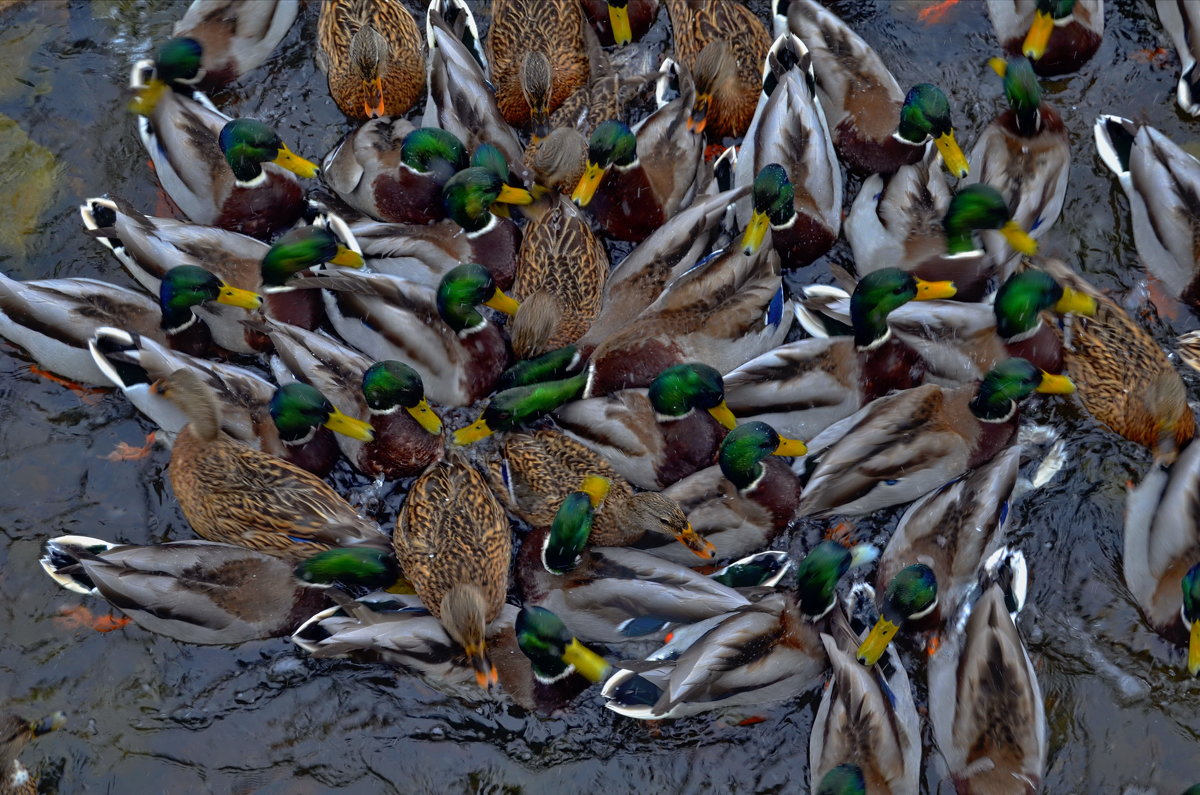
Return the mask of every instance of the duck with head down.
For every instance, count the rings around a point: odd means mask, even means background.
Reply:
[[[333,0],[322,4],[318,24],[319,64],[328,76],[330,92],[339,108],[349,117],[359,119],[404,115],[418,100],[424,89],[425,67],[420,30],[401,0]]]

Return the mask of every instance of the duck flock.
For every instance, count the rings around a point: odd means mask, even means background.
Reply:
[[[232,644],[285,635],[314,656],[379,660],[466,701],[507,700],[544,715],[568,709],[589,687],[619,719],[663,720],[706,713],[750,719],[761,706],[818,692],[804,787],[818,793],[917,793],[930,767],[962,793],[1037,792],[1048,765],[1045,701],[1015,618],[1029,589],[1024,553],[1007,533],[1011,501],[1053,479],[1065,461],[1055,431],[1019,422],[1024,402],[1069,400],[1154,460],[1129,493],[1121,569],[1147,624],[1177,646],[1177,665],[1200,675],[1200,447],[1181,375],[1136,318],[1065,262],[1038,255],[1038,242],[1062,212],[1072,154],[1061,115],[1043,99],[1043,78],[1089,71],[1103,35],[1104,0],[987,0],[1006,106],[971,145],[955,139],[954,106],[934,83],[900,86],[876,51],[831,11],[813,0],[774,0],[767,20],[739,3],[696,0],[435,0],[417,17],[399,0],[325,0],[319,9],[317,58],[338,108],[358,125],[317,165],[261,120],[228,117],[203,94],[260,69],[295,22],[299,0],[196,0],[152,59],[132,65],[130,110],[173,217],[151,217],[119,196],[80,199],[84,235],[110,250],[141,290],[84,278],[0,282],[0,333],[58,379],[118,389],[160,429],[173,495],[199,539],[140,546],[76,535],[47,538],[41,566],[63,588],[106,600],[140,628],[191,644]],[[1171,299],[1199,308],[1200,163],[1153,127],[1110,114],[1094,121],[1096,152],[1127,194],[1139,259]],[[1199,4],[1158,0],[1156,10],[1182,61],[1177,100],[1183,112],[1200,116]],[[26,741],[63,723],[60,714],[35,723],[10,716],[0,744],[8,791],[34,791],[15,756]],[[665,14],[673,45],[649,67],[623,54]],[[854,520],[907,504],[891,535],[857,544]],[[826,537],[790,556],[791,530],[801,518],[819,521]],[[325,480],[342,459],[360,475],[353,505]],[[816,263],[825,283],[791,290],[783,275]],[[821,259],[843,235],[853,256],[853,271]],[[1181,358],[1200,362],[1200,339],[1182,338]]]

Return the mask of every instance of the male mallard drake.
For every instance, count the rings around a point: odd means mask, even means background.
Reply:
[[[332,0],[321,5],[317,29],[320,52],[317,60],[328,76],[330,92],[342,113],[355,119],[405,115],[415,104],[425,89],[425,70],[421,34],[416,22],[400,0]]]
[[[170,472],[172,485],[181,508],[194,530],[205,539],[232,543],[283,557],[300,558],[333,546],[384,545],[388,541],[375,524],[359,516],[354,509],[321,480],[300,467],[237,442],[221,430],[219,405],[214,391],[192,370],[180,369],[154,384],[154,391],[175,403],[189,418],[172,449]]]
[[[307,381],[339,405],[346,407],[349,415],[370,422],[375,439],[365,442],[340,433],[336,440],[347,459],[363,474],[392,479],[416,475],[442,456],[441,420],[426,401],[420,375],[411,367],[399,361],[372,362],[357,351],[326,335],[308,332],[283,324],[271,324],[267,330],[280,361],[287,368],[289,376]]]
[[[1181,73],[1177,89],[1177,102],[1181,109],[1192,116],[1200,116],[1200,73],[1196,71],[1197,57],[1200,50],[1200,10],[1195,4],[1170,0],[1156,0],[1155,5],[1162,28],[1171,37],[1181,63]]]
[[[991,459],[1008,444],[1014,434],[1018,401],[1033,393],[1068,394],[1076,388],[1068,378],[1043,372],[1023,359],[1011,358],[994,367],[979,384],[949,389],[930,384],[894,393],[873,401],[855,414],[831,426],[809,442],[809,456],[795,464],[797,471],[810,473],[801,500],[799,515],[860,514],[911,501]]]
[[[216,88],[233,81],[263,64],[289,31],[299,12],[300,0],[257,0],[253,2],[239,2],[235,0],[194,0],[181,20],[175,24],[172,36],[196,40],[202,47],[201,64],[203,71],[198,87],[206,89]]]
[[[957,791],[982,792],[1039,791],[1047,755],[1047,728],[1044,704],[1034,667],[1006,606],[1006,597],[1000,585],[991,585],[973,605],[963,608],[970,614],[957,619],[928,660],[929,715],[935,741],[945,761]]]
[[[865,666],[873,666],[881,658],[900,628],[913,629],[937,609],[939,601],[939,584],[932,569],[922,562],[904,567],[888,582],[880,604],[880,615],[868,635],[859,645],[856,652],[857,661]]]
[[[1067,132],[1058,114],[1041,99],[1041,90],[1028,59],[1022,57],[1006,63],[993,59],[996,69],[1003,76],[1005,93],[1010,107],[988,125],[981,134],[970,154],[971,181],[989,185],[997,189],[1007,202],[1012,220],[1036,239],[1046,232],[1059,216],[1065,198],[1070,161],[1070,150]],[[982,234],[989,256],[1006,272],[1006,263],[1018,254],[1008,247],[999,233],[984,230]]]
[[[317,166],[293,154],[275,131],[258,120],[231,118],[170,88],[168,79],[197,74],[199,67],[199,47],[189,47],[186,40],[172,40],[161,49],[153,66],[143,62],[133,67],[132,86],[138,93],[139,132],[164,191],[187,217],[195,223],[218,226],[264,239],[296,222],[304,211],[303,191],[295,176],[310,178],[318,174]]]
[[[707,630],[688,645],[674,641],[642,661],[621,663],[621,669],[608,679],[602,691],[608,709],[628,717],[647,719],[675,718],[715,709],[761,704],[791,697],[809,688],[825,668],[825,654],[819,635],[831,620],[841,619],[836,596],[837,583],[850,567],[869,557],[867,548],[848,550],[835,542],[823,542],[811,551],[797,568],[797,592],[768,594],[751,607],[746,607],[696,627]]]
[[[1188,644],[1187,670],[1193,676],[1200,675],[1200,534],[1195,505],[1195,496],[1200,488],[1200,445],[1192,444],[1168,467],[1160,460],[1155,461],[1137,488],[1130,491],[1126,507],[1124,537],[1123,573],[1127,587],[1151,627],[1177,645]]]
[[[484,689],[497,682],[497,670],[488,658],[484,634],[486,625],[496,618],[505,602],[512,540],[508,519],[480,473],[461,456],[454,455],[430,467],[412,486],[398,516],[392,543],[402,570],[429,611],[442,622],[448,634],[463,647],[475,671],[476,681]]]
[[[773,0],[776,34],[789,30],[801,39],[811,56],[817,84],[817,95],[824,110],[838,155],[850,169],[864,174],[891,173],[903,165],[914,163],[923,156],[928,142],[932,139],[942,156],[950,173],[961,178],[968,174],[968,164],[955,139],[949,104],[941,89],[927,83],[917,84],[906,96],[877,53],[833,13],[812,0]]]
[[[41,564],[50,577],[69,590],[106,599],[144,629],[188,643],[226,645],[290,634],[304,619],[325,605],[325,588],[309,585],[296,578],[289,563],[262,551],[208,541],[188,540],[146,546],[121,545],[82,536],[64,536],[48,540]]]
[[[187,265],[168,271],[158,302],[144,293],[97,280],[78,278],[26,281],[12,280],[0,272],[0,335],[26,350],[43,368],[80,383],[108,385],[110,381],[95,364],[88,349],[88,341],[101,326],[119,326],[152,338],[157,342],[204,355],[216,353],[212,337],[222,327],[208,324],[197,316],[202,304],[215,301],[249,310],[262,302],[257,294],[229,287],[207,271]],[[236,337],[221,337],[232,345]],[[244,342],[234,350],[247,351]]]
[[[1025,55],[1033,62],[1034,72],[1043,77],[1065,74],[1078,70],[1098,49],[1102,40],[1104,17],[1104,0],[988,0],[986,7],[1003,49],[1014,55]]]
[[[0,717],[0,777],[0,792],[4,795],[34,795],[37,791],[37,782],[19,760],[18,756],[28,742],[33,739],[62,727],[66,721],[66,715],[61,711],[52,714],[35,723],[11,714]]]
[[[491,272],[499,285],[506,289],[513,283],[522,237],[522,233],[510,218],[504,218],[489,210],[494,203],[529,205],[533,200],[528,191],[510,186],[494,170],[481,166],[471,166],[454,175],[444,186],[443,195],[448,217],[461,228],[461,233],[473,244],[472,251],[481,254],[480,263]]]
[[[767,230],[784,269],[804,267],[829,250],[836,241],[841,224],[842,202],[842,178],[825,118],[811,88],[811,60],[801,41],[790,33],[782,35],[773,45],[764,68],[761,101],[737,158],[736,184],[753,184],[750,206],[741,213],[745,216],[743,246],[750,253],[763,243]]]
[[[705,128],[715,140],[743,135],[754,113],[760,77],[758,71],[771,45],[770,37],[760,20],[745,5],[710,0],[691,2],[684,0],[665,0],[670,19],[676,58],[690,70],[696,71],[700,53],[713,42],[724,41],[729,48],[735,69],[729,78],[713,85]]]
[[[589,72],[585,41],[585,24],[582,12],[576,0],[495,0],[491,7],[492,19],[485,44],[495,90],[496,102],[506,122],[516,127],[522,127],[530,121],[531,109],[521,85],[520,74],[524,60],[531,53],[539,53],[549,61],[552,88],[548,103],[544,108],[534,109],[548,116],[571,94],[587,84]]]
[[[586,377],[582,372],[555,380],[536,379],[531,383],[523,383],[500,390],[491,398],[478,419],[470,425],[454,431],[454,444],[462,446],[483,439],[498,431],[513,431],[544,416],[565,404],[579,397],[585,385]],[[538,370],[546,362],[568,355],[575,359],[574,349],[569,346],[535,360],[521,363]],[[502,378],[510,378],[521,367],[515,366],[507,371]]]
[[[577,673],[592,682],[603,682],[611,671],[611,666],[601,657],[583,645],[570,631],[560,617],[545,608],[530,606],[522,609],[518,615],[514,629],[519,647],[530,661],[534,676],[539,683],[552,684]]]
[[[436,290],[420,284],[384,274],[320,274],[303,280],[303,286],[328,287],[324,295],[330,322],[341,338],[375,361],[396,360],[408,363],[420,374],[429,398],[444,406],[467,406],[491,392],[509,360],[507,345],[499,329],[475,309],[482,304],[511,314],[517,312],[517,303],[500,291],[490,273],[479,264],[467,263],[447,273]]]
[[[1077,317],[1062,334],[1066,371],[1078,387],[1081,402],[1093,417],[1117,433],[1169,459],[1192,439],[1195,432],[1195,419],[1187,398],[1187,390],[1178,373],[1157,342],[1114,301],[1096,289],[1061,261],[1048,260],[1042,265],[1059,283],[1096,300],[1097,308],[1094,317]]]
[[[907,673],[894,649],[889,649],[887,674],[880,669],[884,666],[864,667],[854,658],[853,651],[859,640],[843,621],[832,627],[833,634],[822,633],[821,638],[831,669],[830,679],[823,693],[810,734],[809,747],[810,780],[814,792],[825,792],[817,787],[845,762],[853,762],[863,787],[859,792],[886,793],[917,793],[921,769],[921,740],[920,723]]]
[[[1101,114],[1094,127],[1096,144],[1101,160],[1116,176],[1129,202],[1133,224],[1134,240],[1139,259],[1153,276],[1163,282],[1172,297],[1177,297],[1193,306],[1200,306],[1200,258],[1193,242],[1200,229],[1200,222],[1192,209],[1193,196],[1200,192],[1200,162],[1154,128],[1115,116]]]

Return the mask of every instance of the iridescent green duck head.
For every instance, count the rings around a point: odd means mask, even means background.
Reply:
[[[497,172],[493,163],[486,166],[472,166],[462,170],[448,180],[443,189],[443,200],[447,215],[469,233],[478,233],[490,228],[494,217],[490,210],[492,203],[528,205],[534,200],[527,190],[508,185]]]
[[[577,206],[586,207],[590,202],[608,170],[614,167],[621,170],[633,167],[638,162],[636,137],[629,127],[622,122],[608,119],[597,126],[589,140],[586,169],[572,193],[571,199]]]
[[[405,138],[401,147],[401,162],[403,167],[422,175],[434,178],[439,184],[443,184],[455,174],[468,166],[468,159],[465,146],[455,135],[439,128],[422,127],[410,132]]]
[[[761,246],[768,229],[782,229],[793,223],[796,216],[794,201],[795,191],[783,166],[779,164],[769,164],[762,169],[755,178],[752,189],[752,216],[743,236],[742,242],[744,255],[752,255]]]
[[[866,785],[863,772],[857,765],[846,763],[829,770],[822,778],[816,790],[816,795],[866,795]]]
[[[606,477],[590,476],[583,479],[579,489],[568,494],[560,505],[542,547],[541,554],[542,564],[548,572],[558,575],[565,574],[578,566],[590,535],[596,511],[607,496],[612,484]]]
[[[1187,571],[1181,581],[1182,593],[1183,598],[1182,602],[1181,617],[1189,636],[1189,644],[1187,668],[1191,676],[1200,676],[1200,563],[1196,563]]]
[[[961,188],[951,200],[943,220],[943,227],[946,237],[948,255],[967,254],[978,250],[971,234],[977,230],[999,230],[1013,249],[1025,255],[1031,255],[1037,251],[1037,244],[1012,218],[1007,204],[999,192],[989,185],[978,183]]]
[[[218,143],[239,185],[243,187],[254,187],[264,182],[267,176],[262,164],[271,163],[294,173],[303,178],[314,178],[319,172],[319,168],[313,163],[298,156],[290,150],[275,131],[265,124],[256,120],[243,118],[230,121],[222,129],[218,137]]]
[[[372,590],[393,589],[401,580],[399,566],[391,551],[361,547],[344,547],[325,550],[309,557],[297,564],[295,574],[301,580],[310,584],[354,586]]]
[[[1039,369],[1025,359],[1014,357],[1002,362],[985,374],[970,405],[971,411],[980,421],[994,423],[1006,422],[1013,417],[1020,401],[1034,392],[1065,395],[1075,392],[1075,385],[1067,376],[1051,374]]]
[[[1040,312],[1051,310],[1059,314],[1075,313],[1090,316],[1095,314],[1097,307],[1095,299],[1088,295],[1063,286],[1045,272],[1033,269],[1028,269],[1013,275],[1002,284],[995,297],[994,307],[997,334],[1006,341],[1019,341],[1038,329]]]
[[[935,574],[930,567],[924,564],[914,564],[901,569],[886,587],[881,615],[867,637],[858,648],[856,656],[859,662],[867,666],[874,665],[882,655],[902,625],[908,622],[917,620],[931,613],[938,605],[938,585]]]
[[[310,441],[321,426],[326,427],[333,431],[363,442],[373,442],[374,434],[371,424],[344,414],[337,409],[315,388],[302,382],[293,382],[277,388],[268,406],[281,440],[287,445],[299,445]]]
[[[150,115],[166,92],[173,87],[191,88],[205,76],[201,65],[202,47],[196,40],[189,38],[174,38],[163,44],[155,55],[153,74],[143,85],[135,75],[135,96],[130,105],[131,110],[140,115]]]
[[[765,469],[761,462],[769,455],[790,456],[801,456],[807,454],[807,448],[803,441],[782,438],[769,424],[755,421],[739,425],[727,434],[718,451],[718,462],[724,476],[741,491],[751,491],[765,475]]]
[[[441,418],[431,409],[425,398],[422,379],[415,369],[404,363],[392,360],[384,360],[373,365],[364,372],[362,380],[363,397],[372,415],[388,415],[403,408],[425,430],[434,435],[440,435],[442,428]]]
[[[869,350],[879,346],[890,337],[890,328],[887,323],[887,317],[894,310],[913,300],[921,301],[954,297],[957,290],[951,281],[927,282],[899,268],[883,268],[863,275],[851,296],[850,309],[856,347],[863,350]]]
[[[652,381],[648,390],[648,398],[660,422],[669,422],[689,416],[694,410],[705,410],[725,428],[732,430],[736,425],[736,420],[725,401],[724,383],[721,375],[716,369],[701,363],[686,363],[667,368]]]
[[[212,301],[253,311],[262,306],[262,298],[257,293],[229,286],[209,271],[198,266],[182,265],[169,270],[161,277],[159,294],[162,317],[161,327],[168,333],[179,333],[193,324],[197,319],[193,308],[207,302]]]
[[[1037,0],[1034,20],[1022,45],[1022,53],[1031,60],[1036,61],[1043,57],[1056,24],[1066,24],[1073,15],[1076,0]]]
[[[542,607],[526,607],[521,610],[516,620],[515,632],[519,647],[531,662],[535,677],[541,684],[550,684],[577,672],[594,683],[607,679],[612,667],[601,657],[586,647],[575,638],[557,615]]]
[[[587,379],[586,372],[568,378],[515,387],[498,392],[490,401],[479,418],[471,425],[455,431],[453,439],[455,445],[466,445],[483,439],[497,431],[514,429],[549,413],[582,395]]]
[[[487,306],[509,315],[515,315],[519,304],[499,289],[489,271],[478,263],[465,263],[448,271],[440,281],[436,296],[438,311],[443,320],[462,337],[470,334],[484,327],[486,321],[476,308],[480,305]]]
[[[878,556],[878,550],[868,545],[859,545],[849,549],[836,541],[826,540],[818,544],[806,555],[797,568],[798,595],[801,612],[813,621],[823,617],[834,607],[836,600],[836,586],[850,568],[866,564]]]
[[[263,286],[269,293],[274,288],[285,288],[287,281],[298,273],[325,263],[347,267],[360,268],[365,264],[362,255],[346,247],[330,230],[317,226],[303,226],[291,230],[278,239],[263,258],[260,269]]]
[[[1041,89],[1031,63],[1026,57],[1008,59],[995,58],[989,59],[989,64],[1003,79],[1006,98],[1014,114],[1018,131],[1021,135],[1032,136],[1040,131],[1042,119],[1039,109],[1041,102]]]
[[[969,173],[968,163],[955,139],[949,103],[944,93],[933,84],[921,83],[913,87],[908,93],[901,108],[899,124],[895,136],[898,140],[914,145],[923,145],[932,138],[949,172],[960,179]]]

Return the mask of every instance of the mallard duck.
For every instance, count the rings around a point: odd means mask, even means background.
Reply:
[[[545,138],[537,142],[536,150],[528,155],[529,166],[534,175],[537,185],[558,193],[569,196],[585,171],[587,163],[587,138],[580,132],[572,127],[559,127],[549,132]]]
[[[507,185],[493,170],[480,166],[473,166],[461,171],[448,180],[442,191],[448,217],[461,228],[461,232],[472,244],[472,253],[478,253],[480,264],[487,268],[500,286],[512,285],[522,238],[521,232],[514,222],[491,211],[489,207],[498,202],[509,204],[527,205],[534,201],[528,191]]]
[[[580,0],[585,15],[595,30],[601,44],[605,46],[613,44],[624,45],[640,39],[648,30],[653,23],[658,12],[659,0]]]
[[[184,515],[197,533],[208,540],[229,542],[283,557],[300,558],[332,546],[385,545],[387,541],[374,522],[364,519],[323,481],[298,466],[242,444],[220,430],[220,406],[211,387],[193,370],[181,369],[154,383],[153,390],[176,404],[189,418],[172,449],[170,472],[172,485]]]
[[[517,303],[500,291],[488,271],[479,264],[469,263],[448,272],[436,290],[386,274],[320,274],[304,279],[301,286],[328,287],[323,296],[331,323],[341,338],[375,361],[394,360],[410,363],[420,375],[430,400],[445,406],[467,406],[491,392],[508,361],[507,344],[497,327],[482,316],[475,307],[485,305],[510,314],[517,312]]]
[[[496,618],[504,604],[507,587],[512,538],[507,517],[480,473],[461,456],[454,455],[430,467],[412,486],[397,519],[393,545],[402,569],[428,610],[441,621],[448,634],[462,647],[474,668],[477,683],[485,689],[497,682],[497,670],[488,658],[484,634],[486,625]]]
[[[956,790],[978,792],[1039,791],[1047,756],[1047,727],[1042,695],[1034,668],[1006,606],[1006,598],[999,584],[990,586],[970,609],[970,615],[957,621],[928,660],[929,715],[934,736]]]
[[[383,361],[375,363],[355,350],[326,335],[307,332],[284,324],[271,324],[267,330],[281,363],[288,371],[287,375],[310,383],[336,403],[345,407],[351,416],[369,421],[375,438],[367,443],[340,433],[336,439],[343,453],[358,470],[372,477],[381,476],[393,479],[418,474],[442,456],[441,420],[424,398],[424,388],[419,374],[407,364],[396,361]]]
[[[603,682],[611,672],[611,666],[605,660],[574,637],[561,618],[545,608],[532,606],[523,608],[518,615],[514,629],[519,648],[530,660],[534,676],[539,683],[550,684],[577,673],[592,682]]]
[[[199,68],[199,52],[174,40],[161,49],[153,66],[143,62],[134,67],[131,86],[138,94],[139,131],[158,178],[167,194],[185,215],[195,223],[218,226],[263,239],[295,223],[304,210],[303,191],[296,177],[312,178],[319,172],[317,166],[293,154],[274,130],[254,119],[233,119],[170,88],[166,81],[170,75],[195,75]]]
[[[1003,48],[1013,55],[1024,55],[1031,59],[1036,73],[1043,77],[1065,74],[1076,71],[1095,54],[1101,43],[1104,19],[1104,0],[988,0],[987,7],[994,28]]]
[[[1197,33],[1200,29],[1200,9],[1189,3],[1181,3],[1176,0],[1156,0],[1155,5],[1162,28],[1172,39],[1181,64],[1181,73],[1177,90],[1177,100],[1179,107],[1191,116],[1200,116],[1200,85],[1197,81],[1200,76],[1196,70],[1197,56],[1200,43]]]
[[[620,663],[620,669],[608,679],[602,691],[608,709],[628,717],[644,719],[675,718],[717,709],[760,704],[791,697],[807,689],[825,668],[825,655],[819,635],[832,620],[843,619],[837,606],[836,586],[850,567],[869,559],[864,548],[849,550],[834,542],[824,542],[813,549],[797,567],[797,592],[768,594],[755,604],[696,627],[704,633],[688,643],[673,641],[642,661]]]
[[[668,59],[660,69],[659,83],[678,81],[681,96],[663,105],[640,123],[635,130],[616,120],[607,120],[597,126],[589,139],[587,168],[572,193],[571,200],[588,211],[611,237],[636,242],[642,241],[680,210],[688,206],[703,186],[707,174],[702,167],[703,139],[700,134],[690,131],[686,124],[696,90],[687,72],[677,73],[675,64]]]
[[[197,85],[202,88],[216,88],[233,81],[263,64],[289,31],[299,12],[300,0],[258,0],[254,2],[239,2],[235,0],[193,0],[184,16],[174,26],[172,36],[196,40],[202,47],[201,64],[204,71]]]
[[[984,129],[971,151],[969,180],[989,185],[997,189],[1007,202],[1012,220],[1035,240],[1044,234],[1058,218],[1065,198],[1070,161],[1070,149],[1067,131],[1058,114],[1042,100],[1040,87],[1028,60],[1023,57],[1006,62],[993,58],[993,67],[1003,78],[1006,97],[1010,106]],[[982,234],[988,253],[1004,272],[1010,269],[1004,264],[1018,254],[1008,247],[1000,233],[985,230]]]
[[[903,567],[888,583],[880,604],[880,616],[865,639],[859,645],[855,655],[858,662],[865,666],[874,666],[882,656],[897,633],[902,627],[910,629],[937,609],[939,584],[932,569],[922,562]]]
[[[751,206],[740,212],[745,217],[743,247],[749,253],[762,244],[767,232],[784,269],[805,267],[832,247],[840,231],[842,207],[842,178],[824,115],[811,90],[811,59],[800,40],[790,33],[780,36],[771,48],[764,70],[760,103],[737,160],[736,184],[752,184]]]
[[[207,271],[191,266],[180,266],[167,272],[159,301],[139,292],[94,279],[76,278],[17,282],[0,273],[0,335],[24,349],[40,366],[63,377],[86,384],[109,385],[109,380],[93,361],[87,342],[99,327],[114,325],[151,337],[159,343],[205,355],[219,353],[211,337],[224,327],[199,320],[198,313],[203,303],[216,301],[245,310],[259,307],[262,299],[257,294],[230,287]],[[221,337],[224,342],[236,343],[236,337]],[[248,350],[244,342],[234,350]]]
[[[334,433],[347,436],[362,444],[374,441],[374,432],[370,424],[356,417],[349,416],[338,409],[320,391],[308,384],[298,381],[284,384],[276,389],[269,404],[269,412],[284,452],[281,457],[321,478],[329,475],[340,456]]]
[[[194,540],[171,542],[147,546],[118,544],[81,536],[63,536],[49,540],[40,563],[49,576],[69,591],[100,596],[125,613],[142,628],[186,643],[226,645],[291,634],[303,619],[325,605],[325,588],[307,584],[295,578],[291,566],[279,557],[242,546]]]
[[[1066,370],[1079,389],[1080,400],[1091,415],[1117,433],[1169,459],[1192,439],[1195,432],[1195,417],[1188,403],[1186,388],[1171,362],[1155,340],[1113,300],[1096,289],[1060,260],[1045,260],[1043,268],[1061,284],[1095,299],[1098,309],[1093,317],[1076,317],[1062,335]]]
[[[530,185],[530,175],[523,162],[523,149],[513,129],[506,122],[497,105],[495,94],[485,72],[488,59],[480,49],[470,49],[481,41],[472,12],[464,0],[436,0],[430,3],[426,18],[426,32],[428,51],[428,94],[421,126],[446,130],[463,142],[467,151],[473,152],[486,143],[498,147],[513,173],[522,184]],[[460,36],[445,20],[451,15],[455,20],[455,27],[463,28]]]
[[[579,373],[573,376],[555,380],[540,380],[530,384],[523,384],[500,390],[491,398],[478,419],[470,425],[454,431],[454,444],[462,446],[478,441],[498,431],[513,431],[547,414],[582,395],[586,380],[585,374]],[[571,351],[569,347],[560,351]],[[504,374],[511,374],[512,368]]]
[[[771,249],[762,248],[748,256],[738,247],[715,252],[668,285],[653,303],[611,336],[599,342],[590,355],[586,398],[604,395],[620,389],[645,387],[666,367],[688,361],[702,361],[723,373],[782,343],[793,320],[790,302],[784,299],[778,255]]]
[[[495,90],[496,102],[505,120],[513,126],[520,127],[530,122],[531,110],[521,85],[520,75],[524,61],[532,53],[538,53],[549,62],[552,89],[547,106],[536,109],[548,116],[572,93],[587,84],[589,73],[585,42],[585,23],[579,4],[570,0],[496,0],[491,7],[492,19],[485,44]]]
[[[0,783],[0,792],[4,795],[34,795],[37,791],[37,782],[17,757],[28,742],[33,739],[62,727],[66,721],[66,715],[61,711],[52,714],[35,723],[11,714],[0,717],[0,776],[4,776]]]
[[[1200,533],[1197,528],[1195,501],[1200,473],[1200,445],[1189,446],[1172,466],[1167,467],[1162,460],[1155,461],[1137,488],[1130,491],[1126,506],[1124,537],[1123,573],[1127,587],[1151,627],[1177,645],[1188,644],[1187,670],[1193,676],[1200,675]]]
[[[1200,162],[1152,127],[1111,115],[1100,115],[1094,127],[1096,144],[1101,160],[1116,176],[1129,202],[1133,223],[1134,241],[1139,258],[1152,275],[1163,282],[1170,294],[1194,306],[1200,306],[1200,280],[1197,275],[1200,259],[1193,244],[1194,237],[1200,230],[1200,223],[1190,208],[1191,198],[1200,188]]]
[[[712,85],[707,124],[700,129],[707,129],[714,140],[744,135],[754,113],[760,78],[758,71],[771,44],[771,39],[761,21],[744,5],[708,0],[704,2],[687,2],[683,0],[665,0],[670,19],[676,56],[683,65],[694,72],[698,71],[698,61],[703,50],[715,41],[727,43],[734,68],[728,78]]]
[[[425,88],[425,67],[420,28],[401,0],[335,0],[321,4],[317,30],[320,53],[317,61],[328,76],[330,93],[344,114],[356,119],[404,115],[415,105]]]
[[[899,793],[917,793],[921,769],[921,740],[920,723],[907,673],[894,649],[890,649],[886,674],[880,669],[885,666],[865,667],[855,659],[853,651],[859,640],[844,622],[831,627],[836,636],[822,632],[821,640],[831,668],[830,680],[823,692],[810,735],[809,746],[810,780],[814,793],[842,763],[852,762],[864,787],[860,792]]]
[[[947,389],[931,383],[879,398],[844,420],[836,423],[809,442],[809,456],[796,462],[797,471],[810,473],[800,502],[799,515],[860,514],[908,502],[956,478],[990,459],[1007,446],[1014,432],[1018,401],[1033,393],[1070,394],[1076,387],[1068,377],[1046,373],[1021,358],[1010,358],[993,368],[979,384]]]
[[[809,51],[817,84],[817,95],[824,110],[838,156],[850,169],[864,174],[891,173],[903,165],[914,163],[924,155],[927,143],[932,139],[942,156],[950,174],[961,178],[968,174],[968,164],[955,139],[948,100],[940,89],[928,83],[917,84],[906,96],[877,53],[833,13],[812,0],[773,0],[776,35],[788,30],[800,38]]]

